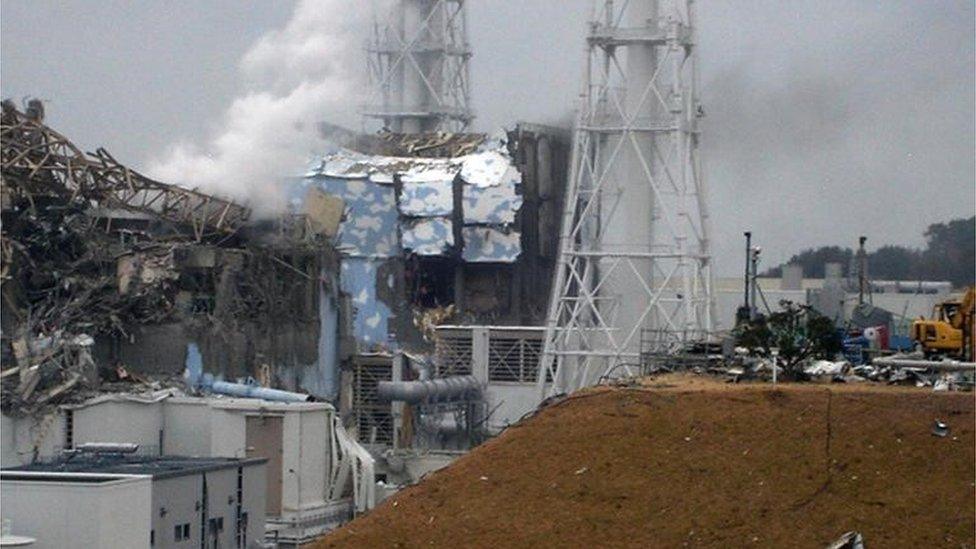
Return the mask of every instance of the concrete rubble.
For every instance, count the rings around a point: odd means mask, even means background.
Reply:
[[[309,200],[304,213],[287,214],[273,220],[252,220],[249,208],[214,196],[154,181],[118,163],[105,149],[86,154],[43,122],[43,108],[21,113],[11,102],[4,102],[2,116],[2,244],[3,412],[18,416],[54,403],[83,398],[119,382],[135,389],[179,384],[189,343],[203,349],[203,359],[216,364],[219,354],[242,365],[241,371],[220,372],[231,377],[254,374],[263,363],[280,364],[300,332],[309,332],[312,349],[319,334],[316,303],[303,305],[315,291],[337,291],[327,273],[339,270],[329,237],[337,230],[336,212],[343,209],[333,196]],[[297,335],[269,337],[274,326]]]

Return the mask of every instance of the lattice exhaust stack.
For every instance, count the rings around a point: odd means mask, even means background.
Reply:
[[[401,133],[413,133],[439,131],[461,131],[467,129],[474,116],[469,105],[469,79],[468,62],[472,54],[467,39],[464,0],[396,0],[385,21],[376,20],[372,37],[367,45],[370,94],[363,112],[364,117],[379,119],[388,130]]]
[[[650,346],[679,346],[706,338],[712,328],[711,274],[704,185],[699,154],[701,107],[697,96],[698,74],[694,38],[694,8],[692,0],[600,1],[588,35],[583,93],[577,122],[567,200],[561,229],[560,256],[551,301],[538,384],[541,395],[570,391],[596,383],[602,377],[636,372],[643,352]]]

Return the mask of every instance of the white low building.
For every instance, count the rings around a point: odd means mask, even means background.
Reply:
[[[217,458],[267,458],[265,509],[269,537],[283,546],[296,545],[310,540],[351,519],[355,512],[367,510],[375,504],[372,461],[367,452],[344,433],[331,404],[318,402],[276,402],[250,398],[189,397],[164,391],[150,395],[107,394],[78,405],[66,405],[47,417],[4,418],[4,467],[26,463],[36,458],[50,458],[84,443],[136,443],[142,456],[183,456]]]
[[[263,543],[265,528],[265,459],[195,458],[175,458],[95,454],[68,454],[58,459],[0,471],[0,496],[3,500],[3,516],[19,534],[33,538],[37,549],[85,548],[126,549],[136,547],[168,548],[191,547],[251,548]]]

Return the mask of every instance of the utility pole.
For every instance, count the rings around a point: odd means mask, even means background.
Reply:
[[[750,268],[751,244],[751,239],[752,235],[751,231],[744,232],[745,239],[746,237],[745,264],[744,291],[744,306],[749,312],[749,318],[752,319],[752,312],[753,308],[750,301]]]
[[[369,94],[362,111],[365,121],[376,118],[390,131],[401,133],[415,133],[441,131],[462,131],[468,128],[474,116],[470,107],[469,62],[472,54],[467,39],[465,0],[396,0],[384,19],[377,18],[367,47]]]
[[[691,0],[600,0],[586,40],[585,77],[575,130],[571,169],[561,231],[560,248],[546,328],[545,345],[537,382],[541,396],[595,384],[603,376],[635,374],[647,333],[655,346],[672,348],[707,339],[714,325],[706,191],[699,153],[701,107],[698,96],[698,72],[695,35],[695,3]]]
[[[751,262],[751,281],[750,290],[751,294],[750,299],[750,320],[755,321],[758,316],[758,306],[757,302],[758,284],[758,266],[761,249],[758,245],[750,249],[749,257]]]
[[[867,264],[865,246],[867,238],[866,236],[859,236],[859,248],[857,253],[858,269],[858,286],[859,290],[858,297],[858,304],[861,305],[865,302],[866,287],[867,281]]]

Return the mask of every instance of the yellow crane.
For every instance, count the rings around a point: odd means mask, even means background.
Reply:
[[[973,343],[976,338],[976,327],[974,327],[974,318],[976,311],[976,287],[969,287],[961,299],[950,299],[935,305],[932,319],[921,318],[913,322],[911,335],[913,339],[926,355],[946,355],[963,360],[974,361]]]

